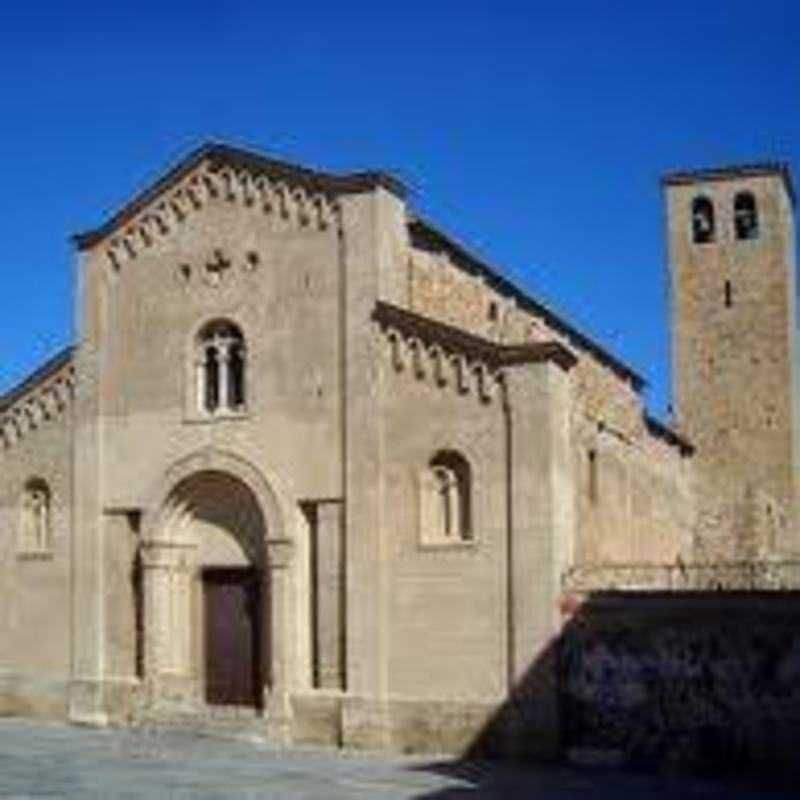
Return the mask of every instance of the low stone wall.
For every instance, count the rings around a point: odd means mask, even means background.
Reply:
[[[601,760],[668,761],[735,766],[772,761],[796,764],[800,721],[800,592],[696,592],[648,593],[622,592],[590,595],[574,607],[559,644],[562,746],[577,759],[589,755]]]
[[[602,564],[580,565],[570,568],[563,576],[563,586],[565,593],[576,593],[587,594],[593,592],[628,591],[652,592],[656,591],[709,592],[714,594],[720,591],[768,591],[772,592],[800,590],[800,560],[773,560],[769,561],[742,561],[736,562],[656,564]]]

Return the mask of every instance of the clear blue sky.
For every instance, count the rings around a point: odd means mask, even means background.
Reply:
[[[645,374],[652,383],[647,402],[662,414],[669,395],[665,254],[659,175],[667,169],[781,158],[800,168],[800,2],[791,0],[539,2],[316,3],[266,2],[94,2],[75,0],[68,3],[17,3],[0,11],[0,171],[5,189],[0,195],[0,392],[72,338],[73,259],[68,235],[94,226],[177,158],[208,137],[257,147],[277,156],[337,171],[376,167],[392,170],[413,188],[415,206]]]

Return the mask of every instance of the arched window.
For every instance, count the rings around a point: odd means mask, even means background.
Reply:
[[[196,359],[198,404],[200,411],[206,414],[230,413],[244,410],[246,399],[246,351],[244,339],[240,330],[236,325],[228,321],[221,320],[209,323],[202,330],[198,338]]]
[[[49,550],[51,546],[50,521],[51,494],[47,483],[39,478],[31,478],[24,486],[21,501],[19,539],[19,549],[23,552],[36,552]]]
[[[692,204],[692,224],[693,242],[700,244],[713,242],[715,238],[715,227],[714,208],[712,202],[706,197],[700,196],[695,198]]]
[[[430,543],[453,543],[472,540],[471,488],[471,472],[470,465],[463,456],[454,451],[440,451],[431,459],[423,473],[421,485],[421,521],[423,541]]]
[[[734,203],[734,221],[737,240],[743,240],[754,239],[758,237],[758,217],[756,201],[752,193],[748,192],[740,192],[735,196]]]

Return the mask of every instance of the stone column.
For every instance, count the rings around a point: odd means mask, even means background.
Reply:
[[[149,540],[142,545],[141,560],[143,574],[145,617],[145,678],[149,704],[156,708],[169,704],[187,705],[194,697],[190,664],[191,609],[190,587],[191,573],[187,558],[187,546],[158,540]]]
[[[218,385],[218,408],[222,410],[231,410],[230,393],[230,356],[231,342],[227,339],[217,341]]]
[[[167,652],[169,631],[168,627],[167,610],[169,606],[169,573],[171,566],[167,553],[167,549],[152,541],[143,546],[141,552],[141,562],[145,613],[144,628],[144,653],[145,677],[149,684],[153,684],[165,669],[168,659]]]
[[[343,587],[343,548],[342,503],[335,501],[319,503],[317,508],[316,551],[317,560],[316,569],[317,582],[316,593],[316,651],[319,689],[344,689],[343,657],[342,591]]]
[[[170,596],[172,613],[170,657],[171,656],[170,670],[172,674],[181,678],[188,678],[192,675],[191,664],[191,640],[192,626],[191,577],[192,569],[186,561],[183,553],[177,552],[177,564],[174,558],[170,573]]]
[[[290,569],[293,555],[292,541],[288,539],[267,539],[267,551],[266,568],[268,575],[264,587],[263,603],[270,617],[264,620],[266,629],[262,638],[266,646],[265,653],[271,660],[264,671],[267,684],[264,688],[264,711],[268,721],[268,732],[271,738],[286,743],[291,741],[292,716],[291,697],[294,660],[294,638],[292,629],[293,583]]]
[[[205,368],[205,353],[201,350],[201,354],[197,356],[194,363],[195,367],[195,392],[194,405],[197,413],[205,413],[205,406],[206,379]]]

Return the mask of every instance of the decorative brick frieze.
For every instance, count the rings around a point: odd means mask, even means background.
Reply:
[[[483,402],[490,402],[503,382],[503,370],[522,364],[552,360],[567,371],[577,362],[575,356],[565,347],[555,342],[546,342],[523,345],[501,345],[431,319],[384,302],[379,302],[373,314],[387,342],[390,361],[396,372],[406,371],[418,380],[429,380],[439,387],[452,386],[458,393],[475,395]]]
[[[235,167],[219,164],[209,160],[201,163],[197,168],[168,190],[166,196],[159,196],[143,208],[107,239],[104,252],[113,271],[118,272],[125,262],[134,259],[160,239],[168,236],[192,214],[215,202],[226,202],[260,210],[266,215],[272,216],[289,228],[324,231],[332,225],[338,225],[338,204],[333,196],[319,189],[313,189],[297,184],[289,177],[274,177],[254,167]]]
[[[0,410],[0,447],[8,449],[14,446],[30,433],[44,426],[51,420],[59,416],[72,405],[75,387],[75,367],[70,359],[53,372],[41,378],[40,382],[34,384]]]

